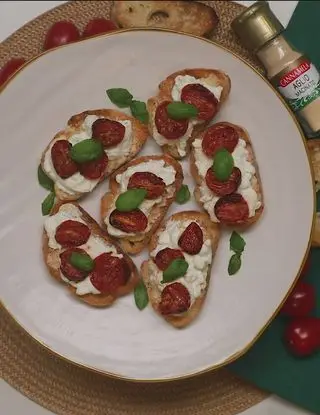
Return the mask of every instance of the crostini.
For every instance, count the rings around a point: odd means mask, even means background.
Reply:
[[[116,238],[123,250],[129,254],[136,254],[142,251],[159,225],[176,195],[182,184],[183,178],[182,168],[178,162],[168,155],[161,156],[148,156],[137,158],[121,168],[110,177],[109,186],[109,192],[102,197],[101,204],[101,218],[110,237]]]
[[[312,246],[320,246],[320,203],[318,203],[319,197],[318,197],[320,190],[320,139],[309,139],[307,143],[311,159],[313,171],[314,171],[315,185],[317,193],[317,210],[315,226],[312,236]]]
[[[219,70],[213,69],[185,69],[172,74],[159,84],[159,93],[148,100],[147,105],[149,116],[149,128],[150,134],[154,139],[162,148],[164,152],[169,154],[177,159],[181,159],[189,154],[191,142],[196,134],[212,121],[229,95],[231,87],[231,82],[229,76],[225,73]],[[173,102],[181,102],[195,106],[197,110],[197,115],[192,118],[173,119],[168,113],[168,105]]]
[[[57,203],[50,216],[45,219],[43,234],[43,255],[45,263],[52,277],[65,284],[75,296],[91,306],[104,307],[111,305],[117,298],[131,292],[139,281],[138,272],[132,260],[105,235],[93,218],[74,202]]]
[[[150,302],[157,313],[176,328],[181,328],[190,324],[198,315],[204,303],[208,289],[211,273],[212,261],[217,248],[220,236],[219,225],[212,223],[206,214],[195,211],[184,211],[172,215],[157,231],[152,237],[149,247],[150,258],[141,265],[141,275],[147,289]]]
[[[111,109],[101,109],[82,112],[70,118],[65,129],[56,134],[43,153],[41,161],[41,166],[46,175],[54,181],[54,185],[56,197],[62,201],[70,201],[77,200],[83,195],[92,191],[97,185],[118,168],[133,158],[141,149],[148,137],[148,130],[146,126],[136,119],[119,111]]]
[[[195,138],[193,142],[190,160],[190,167],[191,173],[196,183],[194,194],[196,200],[206,211],[213,222],[232,227],[246,227],[258,221],[264,209],[262,186],[254,153],[248,132],[239,126],[228,122],[220,122],[209,127]]]
[[[172,1],[117,1],[113,2],[113,7],[111,11],[111,18],[117,22],[119,26],[124,28],[141,27],[157,27],[190,33],[199,36],[205,36],[209,37],[217,26],[219,21],[216,13],[213,8],[198,2]]]

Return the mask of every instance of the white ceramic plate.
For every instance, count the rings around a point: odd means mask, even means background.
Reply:
[[[0,94],[1,133],[0,170],[0,210],[1,294],[4,305],[16,319],[31,335],[53,351],[78,364],[121,377],[139,380],[161,380],[189,376],[229,362],[244,352],[267,324],[292,286],[302,264],[309,243],[314,211],[314,197],[310,166],[301,134],[291,114],[267,82],[242,61],[227,51],[207,41],[185,35],[162,31],[124,31],[117,34],[92,39],[49,52],[25,67]],[[85,110],[111,106],[106,97],[106,88],[127,87],[137,99],[145,100],[156,92],[158,83],[170,73],[188,67],[222,68],[230,75],[232,82],[231,95],[218,118],[243,125],[250,133],[260,168],[266,207],[261,221],[244,235],[247,243],[241,271],[234,278],[227,275],[227,266],[230,255],[228,244],[229,234],[224,232],[214,263],[208,296],[199,318],[185,330],[176,330],[156,315],[150,307],[141,312],[135,307],[132,294],[124,298],[109,309],[93,309],[71,297],[67,290],[49,276],[41,257],[41,237],[43,221],[39,205],[47,193],[37,183],[36,171],[41,153],[56,132],[63,128],[71,115]],[[107,181],[80,203],[98,220],[100,197],[109,187]],[[156,154],[161,152],[151,139],[140,154]],[[198,208],[193,200],[182,207],[175,204],[168,212]],[[193,189],[193,183],[189,173],[188,161],[184,161],[185,182]],[[144,254],[136,258],[137,266],[145,258]]]

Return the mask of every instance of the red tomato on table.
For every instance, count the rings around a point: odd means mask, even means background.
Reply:
[[[284,335],[284,339],[289,351],[294,355],[302,357],[310,355],[315,352],[320,350],[320,318],[312,317],[302,317],[292,320],[286,327]]]
[[[46,50],[63,45],[76,41],[80,39],[80,34],[76,26],[72,22],[66,21],[60,21],[53,24],[49,29],[46,35],[44,46],[44,50]]]
[[[85,38],[104,33],[118,29],[118,28],[114,22],[110,20],[108,20],[104,18],[96,18],[89,21],[84,30],[82,36],[83,37]]]
[[[0,86],[3,85],[17,70],[27,61],[23,58],[14,58],[10,60],[4,65],[4,66],[0,68]]]
[[[293,317],[302,317],[307,315],[315,308],[316,302],[316,294],[315,289],[312,285],[302,281],[299,281],[287,299],[285,303],[282,308],[281,313],[288,316]]]

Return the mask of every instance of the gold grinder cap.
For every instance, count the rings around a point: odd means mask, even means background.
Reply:
[[[258,50],[269,41],[273,39],[281,33],[285,29],[271,10],[268,1],[258,1],[249,7],[232,21],[231,26],[233,30],[237,35],[245,47],[253,52]]]

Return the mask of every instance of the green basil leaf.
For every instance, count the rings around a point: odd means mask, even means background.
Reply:
[[[134,188],[135,189],[130,189],[123,193],[119,195],[115,203],[116,209],[122,212],[128,212],[138,208],[145,198],[148,192],[144,189]]]
[[[55,194],[56,193],[52,192],[48,194],[48,195],[43,201],[41,206],[42,210],[42,215],[44,216],[49,215],[54,205],[55,199]]]
[[[173,260],[170,264],[163,272],[163,278],[161,282],[162,283],[167,283],[175,280],[181,277],[186,274],[189,265],[188,264],[185,260],[181,258],[176,258],[178,259]]]
[[[246,245],[246,243],[239,233],[235,232],[237,231],[233,231],[230,238],[230,250],[234,251],[236,253],[241,254],[243,251]]]
[[[52,191],[54,190],[54,183],[52,179],[48,177],[44,171],[43,170],[41,164],[39,164],[37,173],[38,179],[39,184],[44,188],[47,190]]]
[[[187,185],[182,185],[176,195],[176,202],[180,204],[183,204],[189,201],[190,197],[190,193],[189,189]]]
[[[135,303],[139,310],[142,310],[148,305],[149,299],[146,287],[143,281],[141,280],[137,285],[134,290],[134,295]]]
[[[94,267],[94,262],[91,257],[87,254],[86,253],[72,252],[71,256],[70,257],[70,263],[76,268],[83,271],[88,272],[92,271]]]
[[[121,88],[111,88],[113,89],[108,89],[106,92],[111,102],[118,106],[118,107],[123,108],[129,107],[132,101],[133,96],[132,95],[127,89]]]
[[[173,102],[169,104],[168,103],[167,109],[168,115],[173,119],[187,119],[196,117],[198,114],[198,110],[194,105],[181,102]]]
[[[230,152],[223,148],[217,151],[214,157],[213,164],[212,168],[216,177],[218,180],[223,182],[228,180],[231,174],[234,167],[234,160]]]
[[[101,142],[95,139],[86,139],[72,146],[71,150],[70,155],[73,160],[78,163],[82,163],[92,161],[98,159],[102,156],[104,151],[103,146]]]
[[[146,105],[144,102],[136,100],[133,100],[130,106],[131,112],[134,117],[140,121],[145,124],[147,124],[149,120],[149,116]]]
[[[241,257],[239,254],[235,254],[233,255],[232,255],[229,261],[228,269],[228,273],[229,275],[233,275],[238,272],[241,267],[242,261],[241,262]]]

